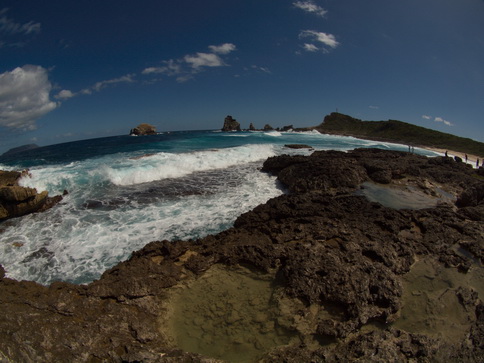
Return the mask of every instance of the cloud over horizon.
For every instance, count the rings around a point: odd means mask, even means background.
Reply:
[[[48,73],[46,69],[40,66],[32,65],[25,65],[22,67],[18,67],[13,70],[0,74],[0,126],[16,129],[27,130],[31,130],[36,129],[36,120],[55,109],[59,105],[49,99],[49,95],[52,88],[52,85],[48,78]]]
[[[455,125],[451,122],[442,118],[443,117],[433,117],[429,115],[422,115],[422,118],[426,120],[432,120],[432,117],[434,122],[442,123],[450,127]]]

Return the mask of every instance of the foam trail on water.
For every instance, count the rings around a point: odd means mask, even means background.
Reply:
[[[195,172],[218,169],[222,169],[243,163],[247,163],[266,159],[271,156],[275,155],[274,148],[270,145],[251,145],[225,149],[201,151],[181,154],[161,153],[136,160],[127,160],[113,166],[105,166],[104,172],[108,179],[115,185],[130,185],[149,182],[169,178],[177,178],[185,176]]]

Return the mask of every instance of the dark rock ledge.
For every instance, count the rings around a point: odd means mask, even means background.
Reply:
[[[447,158],[428,158],[401,152],[362,149],[351,152],[315,152],[310,156],[280,156],[265,161],[264,170],[275,174],[291,193],[273,199],[240,216],[232,229],[196,241],[152,242],[133,254],[130,259],[105,272],[98,281],[82,286],[60,283],[45,287],[32,282],[16,281],[4,277],[4,271],[0,268],[0,356],[15,361],[78,361],[209,362],[198,354],[183,352],[165,337],[168,326],[162,325],[170,292],[177,284],[195,279],[214,265],[227,266],[242,264],[259,271],[276,271],[282,283],[281,294],[298,307],[297,311],[289,311],[281,321],[298,336],[300,343],[277,347],[265,353],[264,362],[406,361],[419,362],[437,361],[484,362],[484,306],[477,292],[468,287],[448,289],[466,314],[468,327],[464,337],[450,342],[441,337],[399,329],[392,325],[402,312],[404,291],[403,278],[417,260],[433,259],[437,265],[459,270],[463,274],[473,270],[476,259],[484,263],[484,181],[471,168]],[[434,208],[415,210],[393,210],[353,194],[362,182],[370,180],[391,185],[412,185],[433,195],[437,187],[460,196],[455,204],[441,204]],[[306,344],[311,338],[320,343],[314,345]]]

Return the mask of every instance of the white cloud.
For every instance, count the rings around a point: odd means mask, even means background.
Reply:
[[[65,90],[61,90],[56,96],[55,94],[55,98],[64,100],[67,99],[74,97],[75,95],[72,91],[63,89]]]
[[[314,41],[319,42],[325,45],[334,49],[335,48],[339,45],[339,42],[337,42],[334,35],[322,32],[319,32],[311,30],[305,30],[300,32],[299,37],[302,38],[308,38]]]
[[[428,120],[430,120],[432,117],[428,115],[422,115],[422,118]]]
[[[375,110],[379,109],[379,106],[370,105],[369,108],[371,109],[375,109]]]
[[[108,86],[114,85],[120,83],[131,83],[135,82],[133,78],[134,78],[134,74],[129,74],[118,78],[97,82],[93,87],[92,85],[92,90],[98,92],[102,89],[107,87]]]
[[[34,33],[39,33],[41,28],[41,24],[31,21],[27,23],[23,24],[18,23],[11,19],[7,18],[6,13],[9,9],[5,8],[0,11],[0,32],[6,34],[10,35],[21,34],[28,35]]]
[[[32,130],[36,128],[36,120],[55,109],[58,105],[49,99],[49,96],[52,86],[48,78],[48,74],[47,70],[40,66],[30,65],[26,65],[7,72],[0,74],[0,126],[19,129]]]
[[[145,75],[156,74],[163,74],[172,77],[176,77],[177,82],[185,82],[194,78],[194,75],[202,71],[206,67],[219,67],[227,65],[221,55],[226,55],[236,50],[236,46],[231,43],[225,43],[220,45],[211,45],[208,47],[212,52],[198,52],[194,54],[189,54],[179,59],[174,60],[162,61],[163,65],[158,67],[151,67],[145,68],[141,73]]]
[[[211,53],[196,53],[196,55],[186,55],[183,60],[193,68],[197,69],[201,67],[219,67],[225,65],[223,61],[217,54]]]
[[[296,7],[310,13],[314,13],[314,14],[319,16],[324,17],[327,12],[325,9],[316,4],[312,1],[297,1],[292,4]]]
[[[319,50],[319,48],[313,44],[305,43],[303,46],[303,48],[307,51],[311,52],[315,52]]]
[[[447,126],[454,126],[451,122],[444,119],[440,117],[435,117],[434,120],[436,122],[442,123],[446,125]]]
[[[208,47],[213,53],[222,54],[227,54],[235,50],[236,50],[236,46],[234,44],[230,43],[224,43],[224,44],[217,46],[212,45]]]
[[[164,74],[170,76],[174,76],[178,75],[182,72],[182,68],[178,61],[176,61],[172,59],[171,59],[167,61],[163,61],[164,65],[160,67],[149,67],[143,70],[141,74]]]

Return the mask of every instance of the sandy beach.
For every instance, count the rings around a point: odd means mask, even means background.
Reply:
[[[457,156],[461,158],[464,162],[466,162],[466,158],[465,157],[466,153],[445,149],[436,148],[424,146],[419,146],[419,148],[425,149],[431,151],[436,152],[444,156],[446,151],[448,156],[451,157]],[[476,168],[476,161],[479,160],[479,166],[482,166],[483,164],[484,157],[470,154],[467,154],[467,164],[469,164]]]

